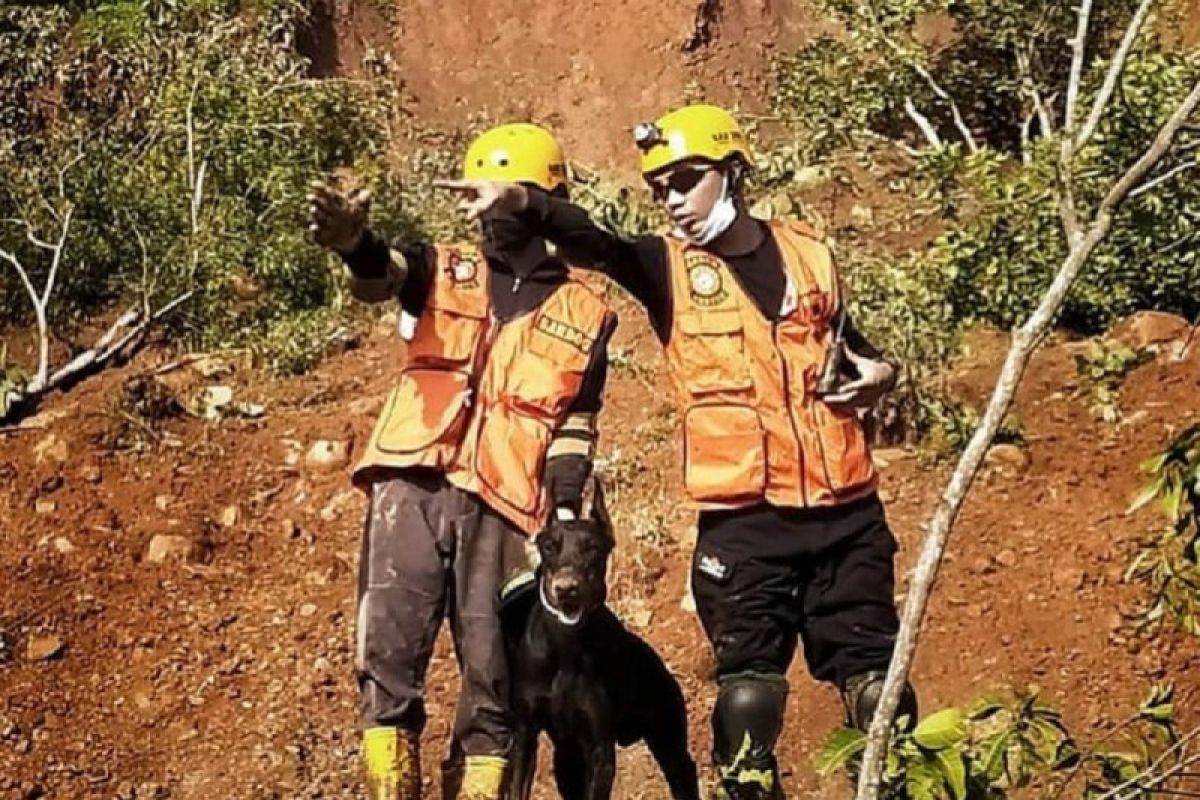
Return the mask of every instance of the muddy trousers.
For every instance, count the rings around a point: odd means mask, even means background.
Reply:
[[[361,719],[364,728],[395,727],[420,735],[427,721],[424,696],[426,674],[442,619],[448,616],[462,681],[454,729],[455,750],[469,756],[506,756],[512,745],[512,724],[508,707],[508,670],[497,610],[500,587],[511,577],[530,569],[526,535],[489,509],[475,496],[450,485],[441,475],[408,472],[374,482],[362,545],[357,628],[357,664],[361,698]]]

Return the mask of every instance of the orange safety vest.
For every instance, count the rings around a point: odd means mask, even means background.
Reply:
[[[714,254],[672,238],[667,238],[673,297],[673,320],[665,355],[668,367],[682,404],[685,482],[688,498],[700,509],[730,509],[764,502],[787,507],[835,506],[874,492],[877,480],[862,424],[855,414],[834,410],[815,396],[820,371],[833,340],[832,324],[841,301],[836,273],[829,250],[812,229],[799,222],[771,222],[796,303],[791,313],[775,322],[766,318],[743,289],[728,264]]]
[[[549,503],[541,475],[550,442],[581,388],[592,351],[611,312],[595,291],[570,278],[532,311],[504,323],[493,319],[489,289],[489,268],[483,255],[474,246],[436,247],[435,277],[408,348],[408,358],[398,383],[385,404],[365,452],[353,475],[356,484],[364,488],[379,469],[421,467],[442,471],[453,485],[479,495],[489,506],[532,535],[546,523]]]

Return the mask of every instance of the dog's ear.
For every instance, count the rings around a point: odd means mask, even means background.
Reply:
[[[591,518],[601,525],[610,540],[614,538],[611,520],[606,505],[602,480],[597,476],[593,474],[592,479],[593,495],[591,509]]]

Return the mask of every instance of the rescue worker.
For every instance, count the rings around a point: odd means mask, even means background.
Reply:
[[[369,196],[317,183],[310,198],[311,229],[317,242],[342,255],[354,296],[369,303],[396,299],[416,321],[399,381],[386,402],[352,479],[371,496],[362,547],[357,628],[366,783],[370,800],[416,800],[422,795],[418,740],[427,720],[423,699],[426,672],[443,615],[449,618],[462,680],[450,758],[443,765],[443,796],[487,800],[500,797],[513,734],[508,705],[508,677],[497,607],[501,586],[530,568],[526,541],[543,527],[552,511],[559,516],[577,515],[591,466],[595,429],[607,369],[606,348],[617,318],[598,294],[568,275],[568,267],[520,222],[498,211],[482,218],[479,244],[389,243],[367,226]],[[466,152],[461,175],[468,179],[513,181],[552,196],[566,196],[565,167],[561,148],[547,130],[522,122],[495,128],[478,137]]]
[[[838,276],[828,247],[811,227],[796,220],[761,221],[748,214],[742,188],[751,162],[747,141],[732,114],[711,105],[682,107],[636,129],[643,176],[676,227],[671,235],[626,238],[594,225],[581,208],[539,190],[481,182],[451,182],[446,186],[463,194],[470,214],[501,208],[524,219],[531,232],[553,241],[571,262],[601,268],[643,304],[660,341],[681,405],[686,493],[699,514],[692,580],[699,616],[717,657],[719,691],[712,718],[719,796],[739,800],[783,797],[774,750],[783,722],[787,686],[785,675],[799,640],[811,675],[838,686],[850,724],[866,729],[877,705],[899,625],[893,597],[895,543],[877,492],[877,476],[857,409],[872,406],[894,383],[895,371],[848,323]],[[908,686],[899,714],[915,715],[915,695]]]

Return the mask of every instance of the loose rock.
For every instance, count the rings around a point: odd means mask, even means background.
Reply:
[[[69,459],[69,450],[66,442],[55,434],[51,433],[36,444],[33,449],[36,463],[40,464],[47,461],[63,463]]]
[[[990,465],[1010,468],[1018,472],[1023,472],[1030,466],[1031,458],[1027,450],[1012,444],[999,444],[990,448],[985,457],[985,462]]]
[[[32,636],[27,645],[26,656],[29,661],[46,661],[57,658],[65,651],[66,645],[65,641],[54,635]]]
[[[310,448],[305,456],[305,466],[315,471],[332,471],[342,468],[349,463],[350,442],[337,440],[317,440]]]
[[[177,535],[158,534],[153,537],[149,543],[144,558],[145,562],[160,564],[170,559],[187,560],[192,556],[194,549],[193,543],[188,537]]]

